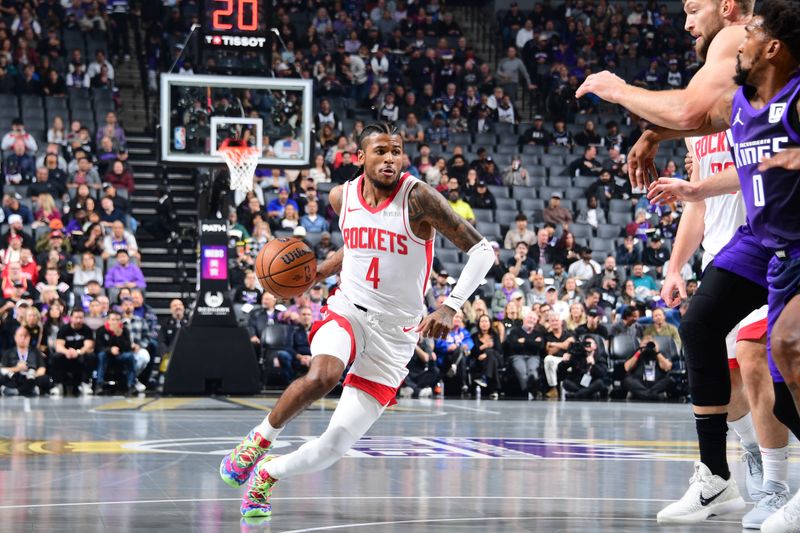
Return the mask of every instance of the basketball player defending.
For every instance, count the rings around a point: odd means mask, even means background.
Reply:
[[[746,484],[752,499],[759,500],[763,495],[762,486],[761,458],[753,435],[751,417],[747,415],[747,401],[740,386],[730,388],[730,375],[721,383],[708,384],[705,377],[709,365],[723,366],[724,360],[714,358],[724,350],[730,358],[735,352],[730,349],[732,330],[739,321],[731,323],[718,309],[728,309],[716,297],[737,295],[736,290],[745,283],[751,288],[735,301],[738,316],[742,319],[740,355],[745,362],[741,374],[754,400],[755,426],[764,446],[769,472],[766,479],[786,483],[785,429],[777,429],[770,411],[772,407],[771,398],[763,398],[764,382],[768,375],[764,351],[752,342],[759,337],[757,314],[747,315],[766,304],[766,292],[757,280],[763,285],[763,273],[741,268],[726,270],[731,263],[721,256],[705,271],[699,298],[694,298],[682,326],[682,334],[689,367],[689,379],[697,429],[701,460],[696,466],[696,481],[717,477],[728,483],[730,476],[726,455],[727,420],[739,435],[746,452],[744,458],[747,464]],[[696,127],[714,103],[730,86],[735,70],[737,49],[744,36],[744,25],[752,16],[753,0],[689,0],[684,3],[687,29],[696,40],[696,52],[704,64],[684,90],[655,92],[627,85],[615,75],[605,72],[589,76],[578,92],[579,97],[591,92],[609,101],[623,105],[631,111],[657,124],[677,129]],[[743,505],[734,482],[730,480],[726,494],[705,505],[697,497],[698,484],[693,483],[680,501],[659,513],[659,522],[699,522],[714,514],[742,509]],[[705,206],[688,206],[682,218],[690,218],[678,230],[689,238],[678,239],[683,257],[673,255],[670,265],[682,266],[700,242],[703,216],[697,212]],[[712,164],[726,166],[732,161],[719,150],[718,135],[700,143],[700,148],[708,158],[709,172]],[[675,289],[682,289],[679,275],[668,273],[662,294],[667,293],[671,302]],[[646,176],[633,175],[633,186],[646,186]],[[749,239],[737,235],[737,241],[747,254]],[[635,148],[628,163],[634,168],[638,162]],[[719,234],[720,228],[709,228],[715,221],[709,220],[705,230]],[[702,496],[714,488],[709,486],[700,489]],[[752,525],[754,516],[747,516],[747,523]],[[704,269],[710,259],[708,255],[704,259]]]
[[[731,129],[726,133],[739,178],[749,224],[743,236],[741,227],[734,239],[720,252],[715,261],[727,254],[725,267],[742,264],[745,275],[761,274],[767,285],[769,310],[767,339],[770,354],[792,393],[796,404],[800,404],[800,299],[800,184],[797,171],[761,163],[779,152],[800,147],[800,5],[800,0],[760,0],[758,14],[747,24],[745,38],[738,50],[735,82],[743,87],[726,92],[707,114],[701,127],[688,133],[694,135],[705,135]],[[762,524],[761,532],[800,532],[800,492]],[[646,132],[639,148],[643,164],[650,166],[660,141],[682,137],[687,133],[655,128]],[[704,377],[707,387],[724,379],[717,365],[708,365]],[[722,307],[706,308],[707,312],[731,315],[725,304],[736,304],[733,297],[720,297]],[[719,497],[724,500],[727,487],[721,486],[721,491],[706,495],[699,491],[700,504]],[[749,242],[746,248],[739,247],[742,240]]]
[[[223,460],[219,471],[224,482],[235,487],[251,479],[240,510],[245,517],[261,517],[271,515],[270,493],[278,480],[331,467],[364,435],[394,399],[420,335],[441,339],[451,330],[453,317],[482,281],[495,260],[490,244],[467,222],[451,210],[445,198],[434,189],[401,170],[404,142],[393,126],[381,123],[366,125],[359,138],[358,164],[365,170],[361,176],[333,189],[328,197],[337,214],[345,246],[318,267],[319,280],[341,271],[341,289],[329,298],[323,320],[314,324],[310,334],[312,360],[308,373],[290,384],[268,416]],[[335,387],[350,364],[342,395],[324,434],[289,454],[277,458],[264,455],[288,422]],[[453,291],[441,307],[423,319],[423,298],[431,270],[435,232],[441,232],[470,257]]]
[[[774,397],[766,351],[767,307],[763,306],[747,317],[727,335],[726,341],[732,388],[731,400],[728,406],[728,423],[741,437],[747,473],[745,481],[749,494],[757,505],[741,519],[744,528],[758,529],[766,518],[787,502],[790,496],[787,482],[788,458],[788,430],[773,414]],[[744,206],[736,178],[734,193],[714,196],[698,202],[689,202],[685,204],[661,294],[666,304],[671,307],[678,305],[686,296],[685,285],[680,270],[701,243],[704,251],[702,266],[703,271],[745,221]],[[695,183],[704,181],[728,168],[735,173],[725,133],[687,138],[686,143],[693,162],[689,181]],[[754,425],[762,446],[760,450],[753,431]],[[674,504],[683,519],[685,515],[679,503]],[[748,410],[748,398],[754,412],[752,418]],[[672,515],[665,509],[663,523]]]

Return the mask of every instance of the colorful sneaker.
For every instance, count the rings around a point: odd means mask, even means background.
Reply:
[[[271,515],[271,509],[270,498],[273,487],[278,481],[270,476],[266,470],[265,465],[275,456],[266,456],[258,462],[249,483],[248,488],[243,499],[240,510],[243,517],[251,518],[254,517],[267,517]]]
[[[225,456],[220,465],[220,475],[223,481],[231,487],[236,488],[244,484],[250,476],[253,469],[256,464],[263,455],[270,447],[272,443],[264,438],[264,437],[253,429],[244,440],[229,454]]]
[[[744,501],[741,497],[736,484],[732,477],[727,480],[711,473],[707,466],[698,461],[694,465],[694,474],[691,478],[689,488],[681,499],[667,506],[657,514],[657,523],[662,524],[692,524],[701,522],[710,517],[744,510],[746,506]]]

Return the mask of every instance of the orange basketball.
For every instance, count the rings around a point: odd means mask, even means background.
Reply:
[[[279,238],[271,241],[264,246],[256,258],[255,269],[257,277],[263,288],[280,298],[291,298],[302,294],[312,286],[316,277],[316,260],[314,252],[301,240],[294,238]]]

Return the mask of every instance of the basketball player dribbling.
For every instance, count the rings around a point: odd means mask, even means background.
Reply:
[[[244,517],[262,517],[271,515],[270,494],[278,480],[327,468],[336,462],[362,437],[394,400],[419,336],[441,338],[452,328],[452,318],[485,277],[495,259],[491,246],[472,226],[454,212],[439,192],[402,170],[403,142],[395,127],[382,123],[367,125],[359,137],[358,162],[364,174],[332,190],[328,198],[339,217],[344,246],[316,269],[320,281],[340,271],[341,284],[338,291],[329,298],[321,321],[315,323],[309,335],[312,358],[308,373],[290,384],[267,417],[221,462],[220,474],[224,482],[235,487],[251,480],[240,509]],[[287,423],[337,385],[348,364],[350,366],[338,404],[324,433],[291,453],[277,458],[265,455]],[[438,230],[470,257],[454,289],[442,306],[423,319],[423,298],[432,265],[434,237]]]
[[[770,358],[786,382],[796,404],[800,404],[800,283],[800,181],[797,170],[784,168],[765,162],[780,152],[799,149],[800,140],[800,0],[760,0],[756,16],[747,24],[745,37],[738,49],[735,82],[742,87],[726,91],[708,113],[699,128],[689,132],[655,128],[644,133],[637,146],[643,164],[650,165],[660,142],[689,135],[705,135],[730,129],[726,134],[738,174],[748,222],[714,260],[725,257],[722,267],[767,287],[769,309],[767,339]],[[800,532],[800,492],[762,523],[761,532],[771,533]],[[694,481],[701,504],[725,495],[729,489],[718,475],[713,475]],[[718,296],[717,301],[721,306],[707,307],[705,311],[730,316],[730,310],[723,306],[736,304],[735,297]],[[713,386],[723,378],[717,365],[709,365],[704,376],[707,386]],[[746,295],[750,290],[738,283]]]

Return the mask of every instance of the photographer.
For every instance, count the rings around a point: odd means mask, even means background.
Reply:
[[[558,379],[563,385],[566,399],[597,399],[598,395],[602,397],[606,391],[603,379],[607,372],[606,364],[601,358],[595,359],[598,347],[594,339],[590,337],[580,342],[573,343],[564,355],[557,368]]]
[[[649,401],[655,401],[663,399],[664,393],[673,386],[673,382],[668,374],[672,368],[672,362],[661,353],[652,336],[644,336],[640,343],[640,349],[629,359],[623,364],[627,375],[623,382],[625,389],[630,392],[634,399]]]

